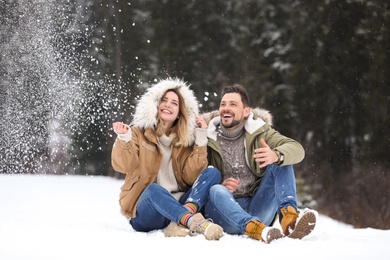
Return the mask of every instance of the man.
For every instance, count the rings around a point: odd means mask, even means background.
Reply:
[[[205,207],[205,216],[224,228],[225,233],[234,234],[245,234],[253,238],[269,243],[273,240],[286,236],[301,239],[310,233],[315,228],[317,212],[310,210],[300,213],[297,208],[296,187],[293,165],[302,161],[305,154],[303,147],[297,141],[282,135],[272,128],[272,117],[269,112],[258,108],[250,109],[248,94],[242,85],[235,85],[223,87],[219,111],[202,115],[208,125],[208,161],[222,173],[222,184],[213,186],[210,191],[209,200]],[[278,215],[282,230],[271,226]]]

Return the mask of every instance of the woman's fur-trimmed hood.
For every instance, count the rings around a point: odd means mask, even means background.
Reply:
[[[194,133],[196,125],[195,120],[199,113],[198,102],[193,92],[189,87],[191,86],[183,81],[179,79],[175,78],[168,78],[162,80],[148,88],[141,98],[138,100],[133,119],[131,125],[138,128],[143,129],[150,128],[154,128],[157,124],[158,107],[161,100],[166,91],[172,89],[177,89],[183,98],[184,100],[188,116],[188,139],[191,145],[194,141]]]

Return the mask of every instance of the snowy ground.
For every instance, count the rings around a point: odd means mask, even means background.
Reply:
[[[0,175],[0,260],[25,260],[90,259],[133,259],[138,256],[144,259],[212,259],[216,257],[220,259],[370,259],[389,257],[390,230],[362,229],[354,229],[350,226],[320,215],[316,229],[309,236],[302,240],[283,239],[267,244],[242,236],[225,235],[218,241],[208,241],[202,236],[179,238],[165,238],[161,230],[148,233],[136,233],[119,212],[118,195],[122,181],[107,177],[36,175]]]

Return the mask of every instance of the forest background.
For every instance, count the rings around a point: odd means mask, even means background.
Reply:
[[[202,113],[218,109],[221,86],[240,82],[249,90],[252,107],[261,107],[270,111],[274,117],[274,127],[283,134],[301,142],[306,151],[306,159],[295,167],[301,206],[309,206],[328,216],[359,227],[390,229],[390,181],[389,174],[390,124],[389,115],[390,87],[390,3],[386,0],[359,1],[355,0],[282,1],[278,0],[202,0],[196,1],[162,0],[80,0],[14,1],[0,0],[0,117],[0,174],[50,174],[104,175],[120,179],[124,176],[113,171],[110,160],[111,150],[115,137],[111,126],[114,121],[130,122],[136,101],[147,88],[161,78],[178,77],[188,82],[199,100]]]

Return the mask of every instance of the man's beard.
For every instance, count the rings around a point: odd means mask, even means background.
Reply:
[[[222,124],[225,128],[230,129],[228,128],[232,128],[240,124],[241,122],[242,121],[235,120],[234,119],[231,123],[226,125]]]

